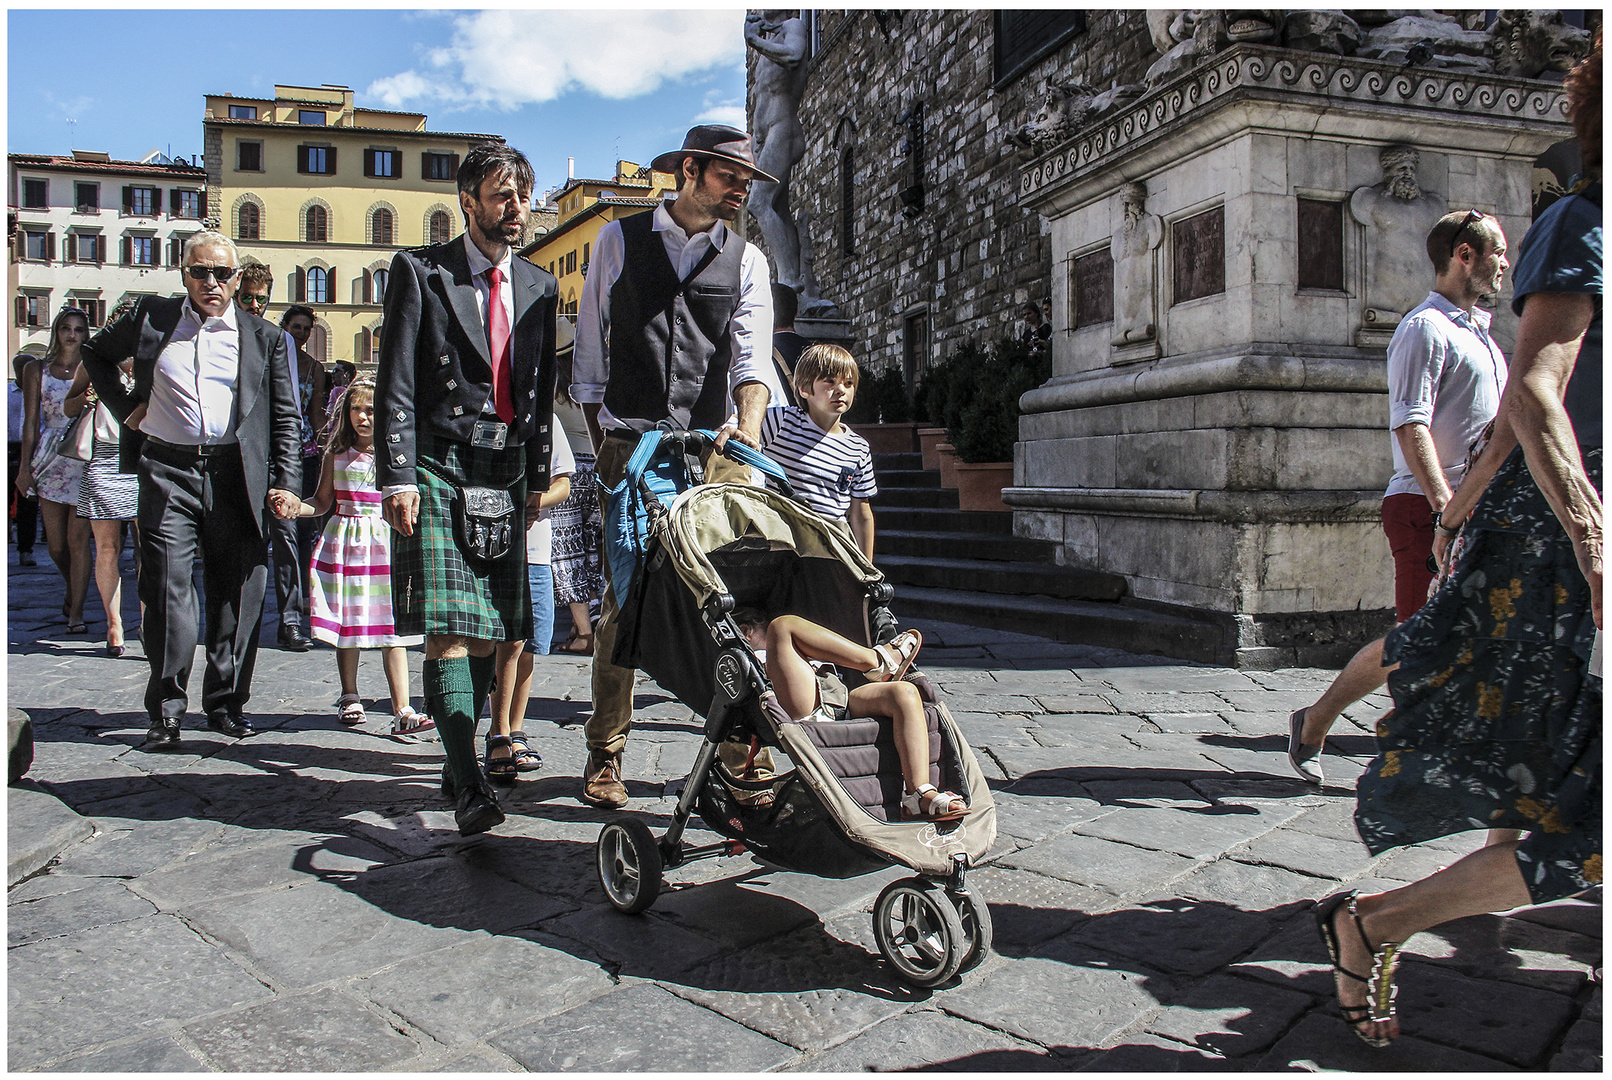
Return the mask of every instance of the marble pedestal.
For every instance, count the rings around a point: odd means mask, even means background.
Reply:
[[[1349,215],[1350,193],[1382,182],[1382,147],[1406,143],[1419,149],[1418,185],[1453,207],[1473,207],[1498,215],[1514,247],[1528,228],[1533,158],[1567,133],[1559,87],[1541,82],[1422,69],[1247,45],[1226,50],[1028,167],[1021,175],[1021,199],[1050,219],[1055,253],[1053,379],[1023,397],[1014,486],[1004,492],[1018,534],[1056,540],[1070,565],[1124,574],[1136,603],[1159,605],[1227,626],[1228,662],[1249,666],[1334,662],[1392,625],[1392,565],[1379,517],[1381,494],[1391,473],[1384,352],[1368,318],[1368,264],[1380,239]],[[1150,341],[1092,317],[1091,277],[1076,272],[1079,259],[1106,250],[1122,252],[1124,185],[1140,182],[1146,189],[1145,211],[1163,226],[1149,274],[1116,268],[1114,304],[1132,326],[1152,324]],[[1300,286],[1300,266],[1315,254],[1300,237],[1298,200],[1338,205],[1342,280],[1329,287]],[[1223,242],[1218,251],[1184,233],[1207,215],[1221,215]],[[1215,292],[1185,300],[1177,292],[1204,279],[1202,260],[1223,258]],[[1509,277],[1496,312],[1494,336],[1510,352]]]

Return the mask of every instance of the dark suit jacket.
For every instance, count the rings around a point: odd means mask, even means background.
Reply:
[[[444,244],[401,251],[393,258],[385,296],[378,369],[375,426],[378,486],[416,483],[417,428],[426,427],[444,439],[467,444],[492,392],[490,349],[461,234]],[[516,415],[506,445],[525,446],[528,491],[543,491],[548,485],[554,387],[557,284],[555,277],[518,256],[511,260],[514,319],[511,329],[512,399]]]
[[[282,331],[275,325],[236,306],[239,329],[239,364],[236,425],[249,503],[259,511],[254,522],[261,534],[267,491],[271,488],[300,492],[301,464],[301,431],[295,384]],[[156,361],[169,341],[180,318],[185,298],[145,298],[130,307],[83,346],[83,360],[97,393],[121,424],[140,403],[149,402]],[[126,472],[136,471],[145,436],[124,426],[120,439],[121,468]],[[125,390],[118,364],[133,356],[134,391]]]

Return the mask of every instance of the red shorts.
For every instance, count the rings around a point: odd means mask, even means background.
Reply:
[[[1397,621],[1404,622],[1426,602],[1429,587],[1435,576],[1428,566],[1434,543],[1432,508],[1422,494],[1402,493],[1385,497],[1381,507],[1383,528],[1389,542],[1395,566],[1395,604]]]

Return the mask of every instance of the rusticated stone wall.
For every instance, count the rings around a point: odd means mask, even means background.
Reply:
[[[1019,205],[1019,161],[1008,151],[1007,136],[1035,117],[1051,84],[1081,81],[1095,88],[1138,82],[1156,55],[1141,11],[1088,11],[1086,28],[999,90],[992,90],[994,21],[992,11],[908,10],[904,11],[817,11],[818,46],[801,109],[808,150],[792,176],[792,206],[809,212],[819,290],[850,319],[854,351],[866,369],[902,363],[905,316],[927,309],[930,329],[929,359],[942,359],[965,340],[991,338],[1016,330],[1021,304],[1049,298],[1053,260],[1048,226],[1037,213]],[[910,183],[910,161],[902,149],[909,130],[897,122],[917,102],[923,103],[924,210],[905,217],[899,192]],[[842,250],[841,159],[847,140],[855,144],[855,254]],[[762,243],[753,221],[746,235]]]

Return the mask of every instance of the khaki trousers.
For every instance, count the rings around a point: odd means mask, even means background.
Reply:
[[[611,579],[608,559],[603,559],[602,566],[606,582],[600,617],[595,629],[592,675],[593,711],[584,727],[589,752],[621,753],[632,725],[632,696],[637,671],[611,664],[619,623],[619,607]],[[597,480],[602,487],[613,487],[621,482],[635,443],[608,437],[599,450],[595,464]],[[708,483],[751,483],[751,469],[719,455],[709,455],[704,463]],[[721,745],[719,752],[724,765],[734,774],[741,772],[749,747],[732,742]],[[762,747],[754,764],[759,775],[766,778],[774,773],[770,750]]]

